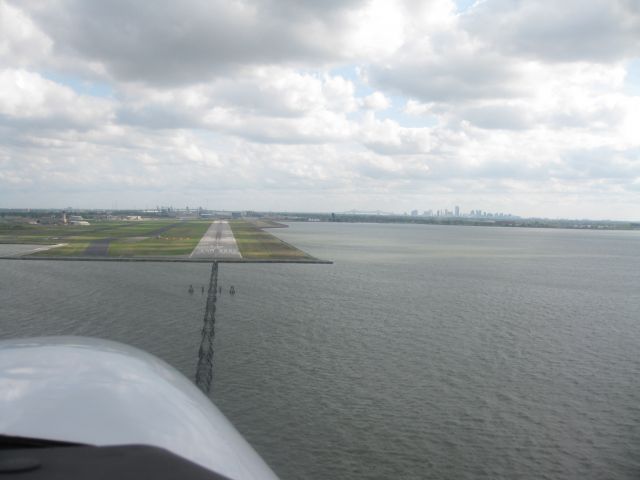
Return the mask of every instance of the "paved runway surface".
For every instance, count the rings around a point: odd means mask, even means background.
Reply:
[[[223,259],[234,258],[238,259],[242,258],[237,246],[233,233],[227,221],[214,221],[191,254],[189,258],[200,258]]]

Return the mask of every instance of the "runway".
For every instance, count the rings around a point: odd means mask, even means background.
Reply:
[[[215,259],[241,259],[242,257],[237,246],[233,233],[227,221],[218,220],[213,222],[207,231],[200,240],[198,244],[190,255],[190,258]]]

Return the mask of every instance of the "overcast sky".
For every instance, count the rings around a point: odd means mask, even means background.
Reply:
[[[140,208],[164,205],[235,209],[341,212],[349,209],[396,211],[454,208],[510,212],[526,216],[640,219],[640,0],[379,0],[149,0],[0,0],[0,207],[55,207]]]

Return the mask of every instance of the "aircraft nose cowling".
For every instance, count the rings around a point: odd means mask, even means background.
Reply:
[[[103,446],[107,445],[140,444],[158,446],[232,479],[273,479],[278,478],[224,416],[194,384],[172,367],[156,357],[138,349],[117,342],[81,337],[42,337],[0,341],[0,434],[56,440]]]

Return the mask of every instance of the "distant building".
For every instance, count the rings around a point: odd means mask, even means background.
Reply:
[[[458,217],[460,216],[460,208],[459,206],[455,206],[455,216]]]

